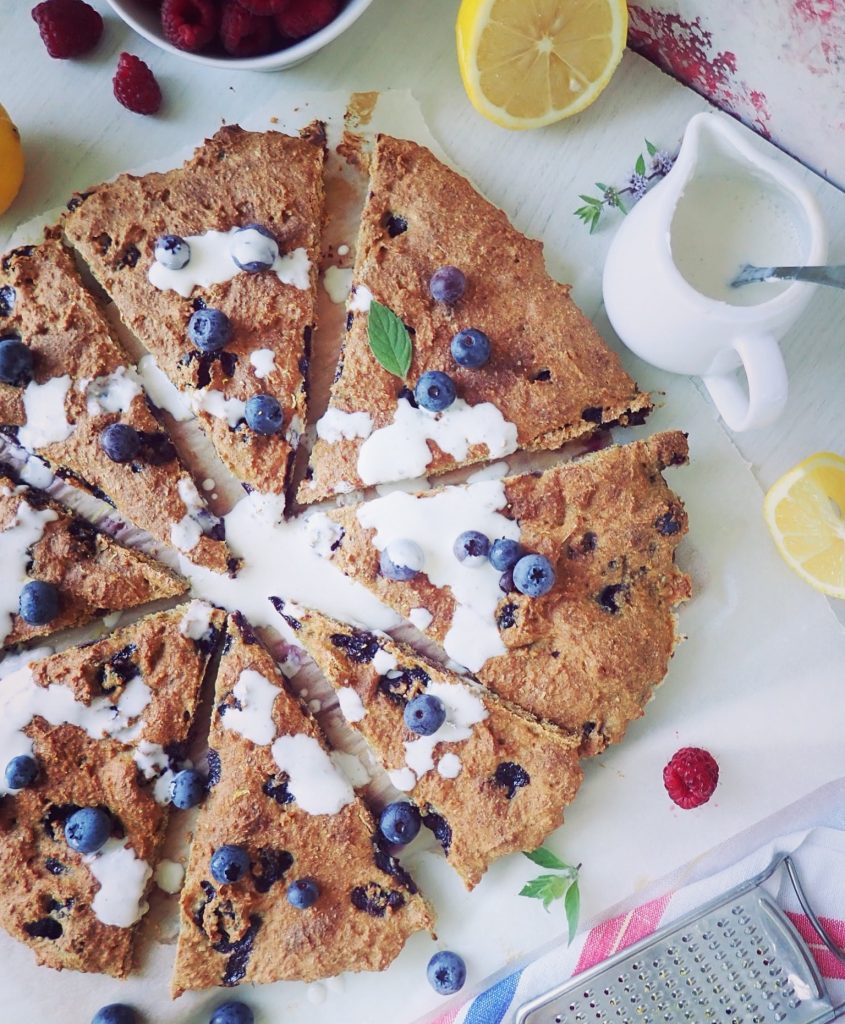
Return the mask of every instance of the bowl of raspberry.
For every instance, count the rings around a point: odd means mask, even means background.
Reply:
[[[373,0],[107,0],[115,12],[133,29],[159,47],[178,56],[209,66],[250,70],[279,70],[296,65],[339,36],[366,10]]]

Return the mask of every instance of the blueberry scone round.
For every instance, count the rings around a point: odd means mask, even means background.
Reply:
[[[5,770],[0,782],[0,874],[4,881],[2,927],[33,949],[39,964],[124,977],[132,969],[135,926],[147,910],[146,896],[163,842],[173,773],[180,767],[204,672],[223,623],[223,613],[196,602],[146,618],[102,640],[36,661],[4,679],[0,688],[0,760]]]
[[[370,485],[428,475],[524,449],[553,449],[606,425],[640,422],[652,406],[585,315],[572,303],[568,289],[546,273],[542,244],[519,233],[502,212],[477,193],[466,179],[437,160],[429,150],[412,142],[379,135],[372,158],[368,195],[358,239],[345,339],[328,410],[316,424],[317,439],[299,499],[308,503]]]
[[[211,514],[162,424],[158,420],[128,354],[116,340],[101,309],[83,284],[70,255],[56,239],[13,250],[0,259],[0,427],[24,448],[41,456],[69,483],[87,490],[116,508],[122,516],[163,542],[175,546],[193,561],[220,572],[230,571],[235,564],[223,538],[223,523]]]
[[[240,482],[264,492],[283,496],[306,413],[306,376],[315,317],[315,298],[323,209],[324,138],[318,125],[302,139],[275,132],[257,133],[226,125],[202,146],[182,168],[138,177],[127,174],[73,198],[64,223],[65,235],[115,302],[123,320],[174,383],[186,393],[224,464]]]
[[[209,740],[210,790],[196,823],[185,885],[180,896],[181,924],[172,987],[175,996],[186,990],[285,979],[310,981],[348,971],[382,970],[394,959],[412,932],[431,928],[434,917],[410,876],[391,855],[368,810],[332,756],[317,723],[288,690],[274,661],[241,615],[229,616],[215,693]]]

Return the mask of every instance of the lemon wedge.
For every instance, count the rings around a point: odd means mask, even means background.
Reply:
[[[478,112],[504,128],[535,129],[578,113],[594,101],[604,89],[620,61],[625,47],[628,20],[626,0],[462,0],[456,26],[459,67],[467,95]]]
[[[845,598],[845,458],[833,453],[820,452],[811,456],[782,476],[767,493],[764,503],[764,516],[779,551],[789,565],[817,590],[834,597]]]
[[[4,108],[0,105],[0,215],[8,209],[18,192],[23,181],[24,169],[23,154],[19,132]]]

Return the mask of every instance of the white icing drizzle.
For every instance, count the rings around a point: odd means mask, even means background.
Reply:
[[[171,526],[171,541],[179,550],[187,552],[193,549],[199,541],[202,535],[202,528],[199,518],[201,513],[206,511],[206,507],[192,479],[183,475],[178,482],[178,493],[186,508],[186,513],[180,521]]]
[[[297,448],[299,444],[301,436],[305,428],[305,424],[302,418],[298,414],[294,413],[288,426],[285,433],[285,438],[292,448]]]
[[[73,432],[74,426],[67,421],[65,411],[65,400],[72,381],[69,375],[49,379],[43,385],[30,380],[23,392],[23,402],[26,415],[26,424],[18,428],[18,442],[30,451],[66,440]]]
[[[204,412],[216,418],[225,419],[232,430],[245,418],[245,401],[234,397],[228,398],[219,390],[212,388],[196,389],[190,396],[191,407],[195,413]]]
[[[323,277],[323,285],[332,302],[336,304],[341,304],[346,300],[349,293],[352,281],[352,269],[335,266],[328,266],[324,272]]]
[[[55,652],[52,646],[45,645],[19,652],[8,652],[0,661],[0,681],[26,667],[51,655]]]
[[[272,713],[275,700],[281,691],[281,687],[253,669],[245,669],[240,674],[239,678],[232,691],[234,697],[240,706],[234,705],[227,706],[221,716],[224,728],[238,733],[255,744],[263,746],[272,742],[277,732]]]
[[[489,458],[497,458],[511,453],[517,449],[517,432],[515,424],[505,420],[498,408],[488,401],[471,407],[462,399],[458,399],[443,412],[433,413],[421,408],[414,408],[407,399],[398,400],[392,423],[373,432],[363,443],[358,454],[357,470],[360,478],[367,485],[422,475],[434,456],[428,442],[433,440],[442,451],[459,461],[465,460],[472,445],[485,445]]]
[[[184,883],[185,871],[183,865],[168,859],[161,859],[156,868],[154,878],[157,886],[164,892],[172,895],[180,891]]]
[[[352,723],[360,721],[366,716],[367,712],[365,707],[359,695],[355,689],[351,687],[340,687],[337,691],[338,702],[342,713],[347,721]]]
[[[333,763],[329,755],[315,738],[302,734],[276,738],[271,749],[274,759],[280,770],[289,774],[288,789],[295,798],[299,807],[309,815],[335,814],[354,800],[354,789],[348,780]]]
[[[336,443],[342,439],[368,438],[372,432],[373,428],[372,420],[369,414],[365,412],[346,412],[337,408],[330,407],[316,424],[317,437],[330,443]]]
[[[18,612],[20,591],[28,579],[27,570],[30,560],[29,549],[41,540],[46,524],[58,519],[57,513],[51,509],[35,510],[24,499],[18,505],[13,522],[0,533],[0,563],[2,567],[3,583],[0,587],[0,644],[8,636],[12,628],[13,615]]]
[[[462,763],[459,757],[455,754],[451,752],[447,752],[439,760],[437,764],[437,771],[443,777],[449,779],[454,779],[459,775],[462,769]]]
[[[445,706],[446,718],[438,730],[430,736],[423,736],[404,743],[406,754],[406,765],[418,779],[428,771],[435,767],[434,750],[438,744],[463,742],[472,736],[472,727],[488,717],[488,713],[481,698],[468,686],[462,683],[445,683],[433,681],[426,686],[426,694],[439,698]],[[454,762],[447,761],[443,776],[449,778],[456,777],[461,768],[453,776],[446,773],[454,768]]]
[[[416,785],[417,779],[415,774],[409,767],[405,767],[398,769],[390,770],[387,773],[393,787],[403,792],[410,792]]]
[[[193,416],[188,399],[171,381],[167,375],[160,369],[153,355],[145,354],[137,364],[137,371],[147,394],[155,405],[166,412],[177,422],[184,422],[190,420]]]
[[[342,480],[336,483],[334,487],[334,494],[350,494],[355,490],[354,485],[348,481]]]
[[[379,647],[371,663],[375,671],[380,675],[384,675],[397,668],[397,660],[395,656],[384,650]]]
[[[365,786],[371,781],[370,773],[357,755],[338,750],[333,750],[330,755],[331,761],[355,789]]]
[[[83,859],[100,886],[92,902],[92,910],[102,923],[116,927],[127,928],[135,924],[148,911],[148,903],[143,899],[152,870],[146,862],[138,858],[126,839],[109,838],[98,852]]]
[[[337,246],[337,252],[338,256],[346,256],[350,251],[350,246],[344,243]]]
[[[180,622],[179,629],[180,634],[195,641],[201,640],[209,631],[213,609],[210,604],[202,600],[194,599],[189,604]]]
[[[251,351],[249,359],[255,374],[258,379],[264,379],[275,370],[275,352],[271,349],[263,348]]]
[[[368,312],[370,308],[373,298],[371,291],[364,284],[358,284],[353,287],[347,309],[352,312]]]
[[[425,574],[434,586],[450,588],[457,605],[450,628],[444,640],[444,648],[449,656],[472,671],[478,671],[489,658],[506,652],[495,619],[495,609],[502,595],[499,585],[500,574],[489,562],[477,568],[465,568],[453,554],[453,542],[461,532],[471,529],[479,530],[492,539],[503,537],[519,540],[520,527],[497,511],[507,505],[503,482],[495,480],[462,486],[450,486],[428,496],[418,497],[397,491],[359,506],[357,517],[363,528],[376,530],[372,542],[380,552],[394,540],[409,539],[419,544],[425,555]]]
[[[171,787],[174,775],[169,766],[169,759],[161,745],[141,739],[137,744],[133,752],[133,759],[144,776],[147,780],[154,779],[153,796],[156,802],[161,805],[170,803]]]
[[[88,415],[94,416],[104,413],[127,412],[135,398],[143,392],[135,372],[122,365],[110,374],[90,380],[81,379],[77,382],[76,387],[85,394]]]
[[[343,529],[324,512],[316,512],[308,515],[304,518],[303,528],[305,539],[312,550],[322,558],[331,559],[335,552],[334,548],[343,537]]]
[[[408,616],[409,620],[416,628],[422,632],[426,630],[433,620],[433,614],[424,607],[419,607],[411,609]]]
[[[203,288],[229,281],[242,272],[233,259],[231,253],[231,238],[241,230],[237,226],[225,232],[211,230],[202,234],[184,236],[190,246],[191,258],[182,269],[172,270],[153,259],[148,271],[148,279],[153,286],[161,290],[173,290],[187,299],[197,287]],[[274,272],[282,283],[292,285],[301,291],[310,288],[310,273],[311,265],[306,249],[300,247],[288,253],[278,255],[269,272]]]
[[[35,455],[29,457],[19,473],[20,479],[25,483],[33,487],[44,490],[50,487],[55,478],[47,463]]]

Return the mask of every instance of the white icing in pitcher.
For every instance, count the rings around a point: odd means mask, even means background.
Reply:
[[[355,799],[354,790],[348,779],[339,771],[328,754],[315,738],[302,734],[278,737],[272,745],[272,754],[280,770],[288,775],[287,787],[301,809],[311,815],[335,814]]]
[[[221,710],[222,723],[225,729],[235,731],[257,745],[266,745],[271,743],[277,731],[272,712],[275,700],[281,691],[281,686],[272,682],[260,673],[252,669],[246,669],[241,672],[232,692],[238,705],[225,705]]]
[[[66,440],[73,432],[74,426],[67,421],[65,411],[65,400],[72,381],[69,375],[49,379],[43,385],[30,380],[23,392],[23,402],[26,415],[26,424],[18,428],[18,442],[31,451]]]

